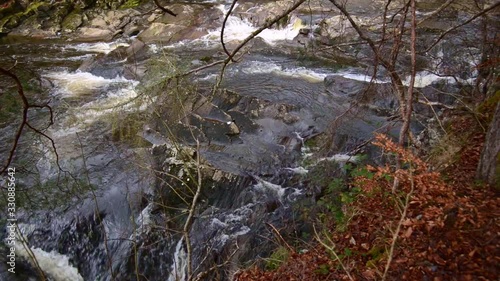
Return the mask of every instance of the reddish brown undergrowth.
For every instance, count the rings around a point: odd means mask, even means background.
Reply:
[[[475,184],[474,177],[484,137],[479,133],[471,137],[469,143],[463,147],[456,162],[440,173],[430,171],[428,164],[416,157],[410,151],[400,147],[386,137],[378,134],[375,142],[389,157],[401,159],[402,163],[400,170],[390,165],[379,167],[367,167],[371,174],[356,177],[352,184],[363,190],[352,203],[343,207],[354,211],[355,215],[348,221],[346,230],[341,232],[334,226],[318,235],[319,239],[335,251],[335,254],[318,243],[303,254],[292,253],[289,259],[276,271],[265,271],[256,267],[239,273],[235,279],[240,281],[255,280],[350,280],[437,280],[497,280],[500,262],[498,232],[499,202],[497,194],[490,188]],[[392,191],[394,179],[399,181],[396,191]],[[341,267],[335,256],[339,256],[345,269]]]

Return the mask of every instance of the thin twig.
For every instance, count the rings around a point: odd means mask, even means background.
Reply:
[[[294,252],[294,250],[285,240],[276,228],[271,224],[266,222],[265,224],[269,226],[273,231],[275,234],[283,243],[288,249],[289,251]]]
[[[469,19],[462,23],[458,25],[452,27],[448,29],[444,32],[437,38],[433,44],[432,44],[424,51],[421,53],[426,53],[428,52],[434,47],[449,33],[455,30],[464,26],[473,21],[479,17],[500,6],[500,1],[496,3],[476,14]]]
[[[199,140],[196,140],[197,146],[197,171],[198,175],[197,184],[197,189],[192,200],[188,216],[184,225],[183,230],[187,253],[187,272],[188,280],[192,280],[192,249],[190,241],[189,234],[193,221],[194,216],[198,201],[201,194],[202,184],[201,160],[200,151],[200,145]]]
[[[333,248],[335,246],[330,246],[325,243],[320,237],[316,230],[316,228],[313,224],[313,228],[315,235],[316,240],[329,251],[331,252],[339,263],[340,265],[347,275],[349,279],[349,280],[354,281],[354,280],[349,271],[342,261]],[[328,236],[326,237],[332,242],[328,237]]]
[[[414,188],[414,181],[413,179],[411,167],[410,166],[409,172],[410,170],[410,184],[411,188],[409,193],[406,194],[402,213],[400,219],[396,228],[393,233],[392,238],[391,244],[388,255],[388,259],[385,266],[384,272],[382,278],[382,280],[386,280],[389,269],[393,259],[395,246],[404,221],[406,220],[408,209],[410,205],[410,200],[413,194]]]
[[[157,7],[164,12],[165,12],[175,17],[178,15],[176,14],[172,11],[171,10],[164,7],[160,4],[158,0],[153,0]]]

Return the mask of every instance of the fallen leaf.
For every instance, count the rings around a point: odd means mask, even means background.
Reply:
[[[406,231],[402,236],[402,237],[407,238],[409,238],[411,235],[413,231],[413,228],[411,227],[409,227]]]
[[[352,245],[356,245],[356,239],[355,241],[354,237],[351,237],[350,241],[349,241]]]

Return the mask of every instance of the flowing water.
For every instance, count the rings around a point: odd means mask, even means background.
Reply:
[[[27,246],[35,256],[42,271],[53,280],[136,280],[137,268],[152,280],[185,280],[187,262],[184,241],[179,234],[165,234],[168,223],[159,219],[157,206],[146,199],[159,194],[153,171],[156,145],[162,145],[162,140],[152,141],[153,147],[115,141],[112,129],[124,122],[126,116],[150,111],[151,101],[137,100],[141,86],[139,81],[121,75],[113,76],[77,70],[83,61],[110,53],[133,43],[133,39],[107,43],[74,43],[55,40],[25,41],[6,39],[0,45],[0,65],[7,66],[17,61],[16,69],[41,78],[41,86],[31,99],[38,102],[49,101],[54,111],[55,123],[44,132],[55,141],[62,172],[56,164],[56,156],[46,139],[29,134],[23,137],[14,165],[22,165],[23,169],[17,174],[20,188],[33,188],[32,194],[46,192],[50,198],[39,198],[40,202],[25,203],[38,211],[18,213],[19,227],[28,244],[18,243],[16,252],[20,260],[18,280],[36,280],[37,273],[21,262],[29,260]],[[286,28],[266,30],[258,36],[270,45],[262,51],[247,55],[241,63],[231,65],[227,71],[224,86],[244,96],[265,100],[278,104],[290,104],[300,108],[302,120],[291,126],[270,118],[261,118],[255,121],[263,130],[255,134],[240,135],[241,144],[234,144],[221,151],[204,150],[202,154],[217,168],[237,175],[233,181],[225,181],[217,192],[205,192],[205,208],[196,218],[190,235],[194,253],[194,265],[201,264],[204,258],[214,259],[209,264],[224,262],[220,258],[229,256],[238,243],[245,248],[239,259],[246,260],[259,255],[259,235],[270,232],[262,222],[283,226],[296,219],[291,204],[306,196],[300,184],[293,184],[288,180],[297,174],[306,174],[307,170],[297,165],[297,159],[304,156],[300,150],[285,161],[271,154],[285,150],[283,145],[269,146],[268,142],[277,135],[287,135],[301,142],[313,123],[317,130],[324,130],[331,119],[345,111],[347,104],[342,98],[334,97],[325,90],[324,79],[333,75],[360,81],[370,81],[371,77],[356,69],[336,69],[317,63],[300,61],[285,52],[269,52],[275,48],[285,48],[285,40],[293,40],[303,25],[300,19],[294,17]],[[201,38],[166,46],[150,45],[151,57],[167,51],[194,62],[204,53],[218,48],[220,30],[213,30]],[[243,39],[256,29],[249,22],[230,16],[225,34],[226,42]],[[369,133],[377,128],[378,117],[372,116],[370,122],[351,120],[345,134],[356,132],[359,138],[369,138]],[[246,150],[251,152],[245,155],[267,154],[269,158],[248,160],[249,167],[258,173],[247,176],[233,156]],[[218,70],[208,70],[193,76],[201,84],[214,83]],[[33,124],[42,127],[47,124],[48,112],[40,110],[32,113]],[[1,129],[1,143],[10,143],[15,123],[4,125]],[[417,88],[442,78],[429,73],[420,73]],[[125,61],[116,61],[109,67],[119,69]],[[388,84],[387,78],[382,77],[373,81],[379,84]],[[1,280],[14,280],[11,275],[0,273]],[[5,156],[9,146],[3,144],[1,152]],[[218,8],[226,13],[227,5]],[[335,160],[347,158],[340,154]],[[268,174],[265,179],[257,174]],[[254,169],[253,164],[263,166]]]

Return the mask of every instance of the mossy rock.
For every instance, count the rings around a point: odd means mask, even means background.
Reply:
[[[49,4],[45,2],[41,1],[42,2],[34,2],[29,5],[26,9],[25,11],[19,12],[6,17],[1,20],[0,21],[0,32],[4,32],[7,30],[9,30],[19,26],[25,19],[29,17],[37,14],[39,10],[43,8],[47,9],[49,8]]]
[[[79,10],[74,10],[74,11],[69,14],[69,15],[65,17],[62,23],[62,27],[64,31],[74,31],[79,27],[82,25],[83,21],[82,16]]]
[[[16,12],[17,8],[16,10],[15,2],[10,2],[12,3],[8,3],[1,5],[0,6],[0,18],[3,18]]]
[[[37,13],[38,10],[42,9],[46,9],[50,8],[50,4],[43,1],[38,1],[40,2],[35,1],[29,5],[23,13],[25,15],[31,15]]]
[[[20,25],[21,21],[21,19],[20,14],[16,14],[8,17],[7,17],[1,21],[0,22],[0,31],[4,31],[4,29],[11,29],[16,27]]]
[[[75,3],[76,7],[82,9],[88,8],[94,5],[96,1],[97,0],[80,0]]]

